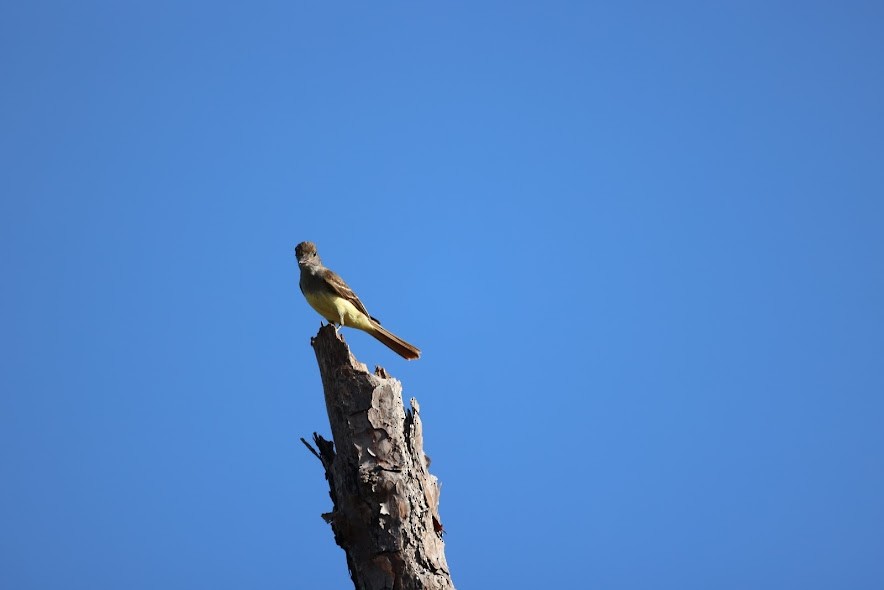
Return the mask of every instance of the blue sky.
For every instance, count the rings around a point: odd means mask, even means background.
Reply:
[[[297,439],[329,428],[310,340],[320,321],[300,296],[292,247],[309,238],[386,326],[423,349],[423,359],[408,364],[361,332],[343,332],[360,361],[383,365],[423,407],[427,451],[441,480],[448,561],[458,588],[880,588],[884,583],[884,272],[884,47],[881,8],[870,2],[614,3],[158,3],[6,3],[0,10],[0,245],[0,327],[0,582],[13,589],[347,588],[345,560],[320,516],[330,505],[320,466]]]

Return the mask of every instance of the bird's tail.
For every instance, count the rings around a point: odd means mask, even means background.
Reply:
[[[369,333],[378,340],[392,350],[407,360],[419,359],[420,355],[420,350],[414,346],[408,343],[382,327],[379,323],[373,322],[372,330]]]

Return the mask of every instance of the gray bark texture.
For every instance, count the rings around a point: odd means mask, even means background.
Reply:
[[[336,543],[345,551],[349,572],[357,590],[454,590],[444,553],[441,521],[438,514],[439,488],[438,479],[429,473],[429,459],[423,452],[422,426],[417,402],[412,398],[410,411],[403,408],[401,383],[378,366],[373,374],[353,356],[333,326],[324,326],[311,341],[318,362],[333,439],[333,443],[314,433],[314,439],[318,452],[304,442],[323,464],[334,509],[323,516],[331,525]]]

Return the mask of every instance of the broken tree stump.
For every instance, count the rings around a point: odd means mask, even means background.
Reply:
[[[439,483],[429,472],[429,458],[424,454],[422,428],[417,401],[412,398],[410,411],[403,408],[401,383],[378,367],[373,375],[351,353],[332,325],[322,327],[311,341],[319,366],[333,439],[333,443],[314,433],[317,450],[301,439],[322,462],[334,508],[323,516],[331,525],[336,543],[345,551],[348,568],[356,590],[454,590],[444,553],[441,520],[438,515]]]

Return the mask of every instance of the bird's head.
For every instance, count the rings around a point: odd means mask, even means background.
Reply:
[[[295,248],[295,254],[299,266],[303,266],[311,264],[316,264],[320,262],[320,259],[315,244],[308,241],[299,243]]]

